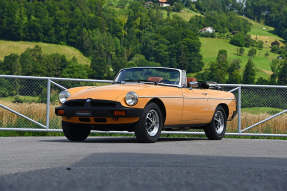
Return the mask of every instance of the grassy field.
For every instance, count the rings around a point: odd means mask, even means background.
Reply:
[[[247,19],[251,24],[252,22],[253,26],[248,34],[254,39],[261,40],[265,43],[265,47],[270,48],[272,42],[276,40],[276,41],[281,42],[285,41],[284,40],[276,35],[274,33],[274,28],[272,27],[267,26],[263,24],[255,22],[254,21],[249,19],[245,17],[243,18]],[[283,44],[282,42],[281,45]]]
[[[50,54],[55,53],[64,54],[68,60],[72,59],[75,56],[80,64],[90,64],[90,59],[86,57],[78,50],[72,47],[67,46],[63,45],[49,44],[50,43],[33,42],[13,41],[8,41],[0,40],[0,60],[3,60],[5,56],[10,55],[8,54],[15,53],[20,54],[24,52],[28,47],[33,48],[37,45],[41,47],[44,54]]]
[[[186,8],[182,10],[180,11],[182,12],[173,12],[172,11],[171,16],[176,15],[182,17],[185,21],[189,22],[190,18],[196,15],[202,15],[200,14]],[[167,11],[163,10],[162,10],[164,18],[168,17],[167,16]]]
[[[227,50],[228,55],[228,59],[231,61],[234,59],[239,59],[242,61],[241,66],[241,72],[243,72],[245,66],[248,61],[249,57],[248,55],[247,55],[250,48],[245,48],[245,51],[243,56],[241,56],[237,55],[237,51],[238,47],[230,44],[228,39],[206,38],[201,37],[200,40],[202,44],[201,51],[202,56],[203,54],[203,61],[205,64],[204,70],[205,69],[209,68],[209,63],[215,61],[218,53],[218,51],[222,49]],[[257,53],[253,60],[257,70],[257,78],[260,77],[264,77],[262,78],[268,79],[269,77],[272,73],[271,69],[270,64],[272,60],[277,58],[278,55],[271,52],[270,53],[270,48],[265,47],[261,50],[257,50]],[[265,55],[266,52],[269,52],[269,56],[267,58]]]

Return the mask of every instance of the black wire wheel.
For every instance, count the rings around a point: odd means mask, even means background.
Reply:
[[[156,104],[152,102],[147,105],[144,110],[135,128],[135,134],[138,141],[148,143],[153,143],[157,141],[159,139],[161,132],[163,126],[162,115],[161,111],[157,104]]]
[[[220,140],[224,137],[226,129],[227,122],[226,115],[225,111],[222,106],[219,105],[216,109],[212,120],[209,125],[207,125],[204,129],[206,135],[208,139],[213,140]]]
[[[87,138],[90,133],[91,130],[85,127],[77,126],[75,124],[64,122],[66,121],[62,121],[62,127],[64,134],[68,140],[73,141],[83,141]]]

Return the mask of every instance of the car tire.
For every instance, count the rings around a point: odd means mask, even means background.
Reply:
[[[74,124],[68,123],[64,121],[62,121],[62,127],[64,134],[68,140],[73,141],[83,141],[87,138],[90,133],[91,130],[85,127],[78,127]]]
[[[153,143],[157,141],[159,139],[163,125],[162,113],[158,105],[152,102],[147,105],[146,106],[136,126],[135,127],[135,133],[136,137],[139,142],[149,143]]]
[[[220,140],[224,137],[226,129],[227,119],[226,120],[226,115],[225,111],[222,106],[219,105],[216,109],[211,122],[207,125],[204,129],[206,135],[209,140]]]

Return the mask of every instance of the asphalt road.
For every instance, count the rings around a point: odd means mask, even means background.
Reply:
[[[211,141],[199,138],[188,139],[184,138],[161,138],[158,143],[150,144],[137,143],[135,138],[119,137],[91,137],[81,143],[73,143],[68,141],[63,137],[20,137],[6,138],[0,137],[0,191],[8,191],[35,190],[40,191],[51,190],[55,191],[60,190],[138,190],[165,190],[210,190],[214,191],[219,190],[255,190],[262,191],[266,190],[287,191],[287,141],[281,140],[274,140],[224,139],[220,141]]]

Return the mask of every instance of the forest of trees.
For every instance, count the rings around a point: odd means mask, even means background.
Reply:
[[[112,68],[115,73],[128,62],[134,60],[133,57],[141,58],[144,62],[138,62],[138,66],[142,63],[151,65],[154,64],[161,66],[176,67],[184,69],[190,72],[197,72],[201,70],[203,66],[202,57],[199,52],[201,46],[197,34],[192,30],[193,26],[179,17],[170,17],[164,18],[162,12],[158,9],[146,9],[140,1],[130,2],[127,9],[116,9],[113,7],[105,6],[106,1],[102,0],[81,0],[27,1],[14,1],[2,0],[0,3],[0,39],[10,40],[38,41],[72,46],[80,50],[86,56],[91,58],[91,69],[95,71],[91,73],[89,77],[94,78],[104,78],[109,76],[99,75],[97,71],[104,67]]]
[[[86,56],[90,58],[91,62],[89,66],[79,65],[75,58],[69,61],[62,55],[57,54],[45,55],[41,52],[41,48],[37,47],[28,49],[20,55],[14,54],[7,56],[0,62],[0,74],[7,74],[84,78],[111,79],[121,68],[135,66],[161,66],[185,69],[189,73],[201,72],[204,65],[200,52],[201,44],[199,40],[199,29],[210,25],[217,31],[217,35],[227,35],[234,31],[239,32],[231,38],[231,43],[239,47],[242,55],[245,47],[256,46],[260,49],[261,42],[255,42],[247,34],[250,30],[252,25],[239,14],[275,27],[275,32],[287,40],[287,23],[285,23],[287,10],[286,6],[287,0],[270,1],[264,0],[248,0],[244,1],[232,0],[200,0],[196,1],[186,0],[168,0],[172,7],[164,8],[167,12],[167,17],[163,14],[162,9],[156,4],[151,8],[144,7],[145,0],[22,0],[0,0],[0,39],[4,40],[42,42],[67,45],[77,48]],[[218,59],[210,65],[210,69],[197,75],[201,79],[215,80],[221,83],[240,83],[244,81],[238,72],[240,60],[229,61],[224,59],[225,52],[223,50],[218,53]],[[179,11],[185,7],[200,13],[202,15],[192,17],[189,22],[184,21],[180,16],[170,15],[171,11]],[[278,75],[272,75],[268,83],[274,84],[279,77],[279,71],[283,70],[285,63],[283,61],[277,64]],[[286,49],[274,47],[273,51],[286,57]],[[219,73],[207,73],[212,70]],[[250,56],[254,56],[254,52],[250,52]],[[230,74],[237,71],[236,75]],[[219,71],[218,68],[225,71]]]

